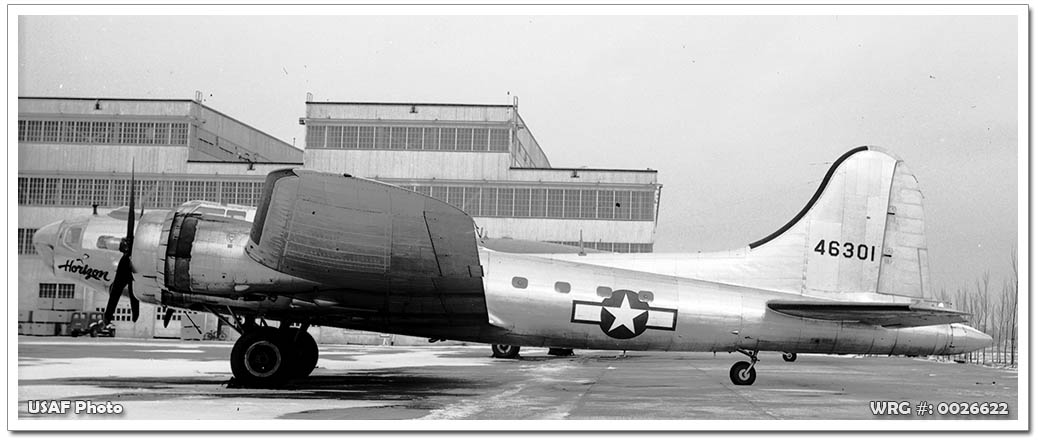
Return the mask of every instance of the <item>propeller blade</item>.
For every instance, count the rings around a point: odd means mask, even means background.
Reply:
[[[168,308],[163,316],[163,324],[164,328],[168,328],[169,323],[175,311],[173,308]]]
[[[111,323],[114,318],[114,312],[121,295],[122,286],[120,286],[117,277],[117,281],[113,283],[110,293],[110,297],[105,309],[104,316],[104,320],[105,324]]]
[[[131,317],[133,322],[137,322],[139,317],[140,303],[138,299],[132,294],[132,287],[131,288],[131,292],[129,297],[131,306]],[[130,286],[132,286],[131,282]]]
[[[129,192],[129,205],[127,225],[127,233],[126,238],[128,246],[127,245],[126,255],[130,255],[132,252],[135,216],[135,166],[132,161],[131,170],[131,176]]]

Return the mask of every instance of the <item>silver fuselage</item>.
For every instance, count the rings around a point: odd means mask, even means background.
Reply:
[[[600,349],[731,352],[739,349],[809,353],[922,355],[963,353],[990,345],[990,337],[961,323],[907,328],[888,328],[845,321],[818,320],[788,316],[768,309],[767,301],[805,299],[803,295],[688,277],[563,260],[542,255],[511,254],[480,248],[487,318],[478,328],[435,327],[403,321],[356,320],[365,313],[376,313],[363,294],[344,288],[332,288],[286,275],[259,264],[245,253],[249,222],[235,218],[216,229],[198,230],[208,235],[193,248],[190,292],[171,291],[163,279],[163,264],[169,230],[169,211],[151,211],[140,217],[134,244],[135,292],[143,302],[195,309],[206,306],[277,319],[304,320],[319,325],[382,331],[426,337],[519,345]],[[50,224],[35,235],[43,262],[59,276],[100,291],[108,291],[112,277],[98,276],[113,271],[121,253],[110,248],[111,237],[122,237],[126,223],[103,215]]]

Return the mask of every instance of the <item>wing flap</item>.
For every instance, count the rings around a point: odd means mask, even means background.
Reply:
[[[768,307],[776,312],[795,317],[833,321],[851,321],[891,328],[915,327],[966,322],[969,314],[945,307],[940,304],[914,303],[895,303],[863,302],[855,303],[831,301],[796,301],[774,300],[768,302]]]

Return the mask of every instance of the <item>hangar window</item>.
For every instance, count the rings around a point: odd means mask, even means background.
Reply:
[[[615,193],[614,208],[614,219],[627,220],[631,219],[631,191],[616,191]]]
[[[42,121],[34,120],[27,120],[23,121],[20,121],[19,141],[30,142],[40,142],[42,138]],[[24,121],[24,133],[22,130],[22,124]]]
[[[406,148],[409,150],[421,150],[423,141],[423,132],[422,128],[418,127],[408,127],[406,130],[407,139],[407,143]]]
[[[507,152],[509,149],[509,144],[508,140],[509,130],[505,129],[490,129],[489,134],[489,151],[494,152]]]
[[[654,195],[652,192],[638,191],[632,193],[631,210],[632,220],[652,220],[652,208]]]
[[[482,188],[481,207],[479,216],[497,216],[497,203],[498,197],[497,192],[497,188]]]
[[[439,129],[434,127],[427,127],[423,129],[423,138],[424,136],[423,149],[426,150],[435,150],[439,149]]]
[[[35,250],[33,240],[33,236],[38,229],[33,228],[18,228],[18,241],[17,246],[18,254],[34,254]]]
[[[472,140],[473,142],[473,129],[469,128],[458,128],[457,131],[456,150],[461,151],[472,151],[473,149]]]
[[[339,126],[328,126],[326,129],[326,148],[333,149],[343,149],[343,127]]]
[[[391,129],[390,127],[375,127],[375,149],[390,149]]]
[[[512,280],[512,286],[519,289],[526,289],[528,286],[528,281],[526,278],[522,277],[513,277]]]
[[[113,321],[122,322],[128,322],[132,321],[131,309],[127,307],[117,307],[114,312]],[[94,310],[98,312],[103,312],[105,311],[103,307],[98,307]],[[122,302],[119,303],[122,304]]]
[[[570,293],[571,287],[569,283],[567,282],[562,282],[560,281],[555,283],[554,287],[556,292],[567,294]]]
[[[601,190],[597,192],[598,201],[597,208],[597,218],[602,219],[613,219],[614,207],[615,203],[614,196],[614,191],[605,190]]]
[[[564,194],[563,190],[555,189],[547,189],[546,210],[546,217],[551,218],[563,218],[564,212]]]
[[[597,203],[596,196],[597,191],[591,190],[581,190],[580,216],[580,218],[588,219],[592,219],[596,218]]]
[[[91,136],[93,143],[100,143],[104,144],[112,142],[112,122],[95,121],[91,123]]]
[[[39,298],[73,299],[75,288],[74,284],[62,283],[39,283]]]
[[[513,202],[514,188],[498,188],[498,196],[497,211],[496,215],[504,217],[513,217]]]
[[[390,148],[393,149],[401,150],[406,148],[406,143],[407,139],[406,137],[407,129],[404,127],[390,127]]]
[[[564,190],[564,210],[563,217],[571,219],[574,218],[579,218],[580,206],[580,190]]]
[[[343,128],[343,148],[348,149],[358,149],[359,127],[353,126],[347,126]]]
[[[163,306],[156,309],[156,321],[162,321],[167,310],[171,310],[167,307]],[[171,315],[170,321],[180,321],[183,314],[182,310],[176,309],[171,309],[175,312]]]
[[[307,126],[306,142],[307,148],[324,148],[325,144],[325,139],[326,127],[318,125]]]
[[[464,203],[464,188],[452,186],[447,188],[448,190],[447,198],[445,200],[450,204],[460,209],[464,210],[462,207]]]
[[[43,121],[43,127],[42,142],[56,142],[59,140],[60,128],[60,121]]]
[[[546,204],[547,190],[535,188],[531,189],[530,204],[530,217],[546,217]]]
[[[456,141],[457,129],[453,128],[440,128],[440,150],[456,150]]]
[[[375,127],[367,126],[358,127],[358,149],[371,149],[375,148],[374,145],[375,131]]]
[[[530,217],[530,197],[531,189],[517,188],[514,191],[514,209],[513,216],[522,218]]]
[[[477,187],[465,187],[462,205],[458,207],[470,215],[478,215],[480,211],[481,188]]]
[[[172,126],[172,140],[171,144],[176,145],[188,145],[188,124],[184,123],[173,123]]]
[[[488,151],[488,135],[489,129],[479,128],[473,130],[473,134],[472,151],[478,151],[483,152]]]
[[[171,144],[170,135],[170,131],[171,123],[155,123],[154,126],[154,134],[155,144],[166,145]]]

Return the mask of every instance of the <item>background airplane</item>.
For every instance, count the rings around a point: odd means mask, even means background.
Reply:
[[[964,353],[991,345],[991,337],[963,324],[967,316],[930,295],[922,199],[916,179],[899,158],[873,147],[858,147],[835,160],[810,202],[790,221],[774,233],[743,248],[718,253],[666,254],[551,253],[559,249],[530,243],[506,246],[479,238],[472,217],[444,202],[390,185],[350,176],[297,169],[269,173],[260,203],[254,213],[203,202],[188,202],[175,211],[152,211],[136,216],[133,189],[126,215],[96,216],[53,223],[39,230],[33,239],[44,264],[58,275],[111,293],[110,311],[122,293],[121,281],[129,280],[131,299],[167,306],[212,312],[241,333],[231,352],[234,377],[245,386],[270,387],[310,374],[317,362],[318,347],[306,328],[316,325],[493,344],[496,356],[515,357],[521,345],[597,349],[742,352],[750,359],[733,364],[729,377],[736,385],[754,384],[759,351],[806,353],[920,355]],[[280,322],[277,328],[266,325],[268,319]]]

